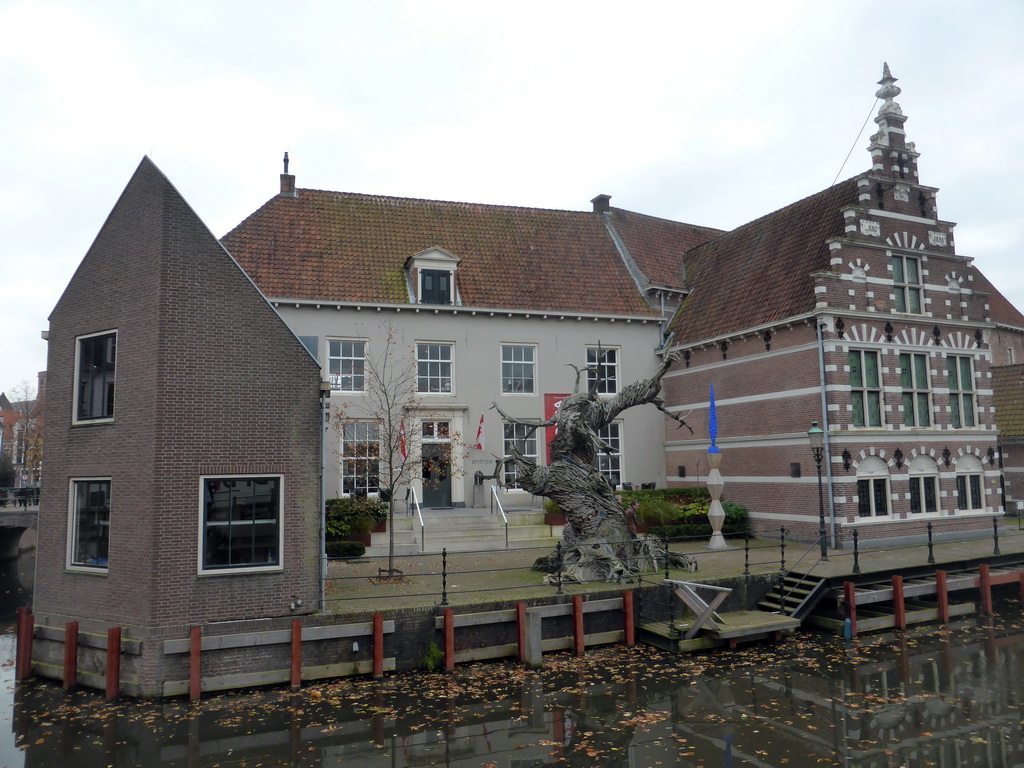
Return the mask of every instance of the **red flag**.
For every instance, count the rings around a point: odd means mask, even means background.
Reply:
[[[399,452],[403,463],[407,460],[407,455],[406,426],[405,428],[404,418],[400,421],[399,438]]]
[[[482,412],[480,419],[474,448],[481,451],[485,449],[484,426],[484,415]]]

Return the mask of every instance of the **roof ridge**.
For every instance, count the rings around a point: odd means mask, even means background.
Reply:
[[[654,220],[705,231],[724,233],[728,231],[716,227],[712,227],[704,225],[695,224],[665,217],[642,213],[611,205],[610,210],[614,212],[619,212],[648,219]]]
[[[580,210],[494,203],[486,203],[467,201],[448,200],[368,193],[308,188],[297,188],[296,193],[305,192],[315,194],[356,197],[361,198],[437,204],[470,207],[481,207],[497,209],[507,209],[527,211],[577,214],[590,216],[593,212],[586,210]]]

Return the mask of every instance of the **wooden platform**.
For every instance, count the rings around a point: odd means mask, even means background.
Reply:
[[[726,646],[732,648],[742,643],[766,639],[779,641],[784,634],[789,634],[800,626],[799,620],[776,614],[750,610],[718,613],[715,628],[707,627],[700,629],[697,636],[687,640],[685,636],[692,626],[692,621],[676,620],[670,628],[668,622],[651,622],[638,626],[640,640],[665,650],[680,652],[704,650]]]

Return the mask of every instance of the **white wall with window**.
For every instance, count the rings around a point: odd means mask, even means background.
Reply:
[[[110,534],[110,512],[111,478],[83,478],[71,480],[69,490],[68,567],[72,569],[82,568],[92,571],[107,571]]]
[[[365,391],[366,351],[367,343],[363,340],[339,339],[328,339],[327,343],[328,353],[328,380],[332,390],[342,392],[361,392]]]
[[[531,395],[536,394],[536,359],[537,347],[533,345],[509,344],[501,344],[501,390],[503,394],[518,394]]]
[[[419,342],[417,346],[417,388],[420,393],[453,394],[453,353],[454,345],[449,343],[427,342]]]
[[[341,493],[362,496],[379,492],[380,482],[380,425],[372,422],[348,422],[342,424],[340,429],[341,437],[340,449]]]
[[[503,424],[504,482],[507,488],[519,489],[519,475],[515,464],[512,459],[513,447],[523,456],[535,462],[539,462],[538,442],[537,431],[527,425],[515,424]]]
[[[597,393],[601,395],[613,395],[618,393],[620,385],[620,377],[619,366],[620,350],[615,348],[588,346],[586,350],[587,376],[587,385],[589,389],[597,381]]]
[[[200,526],[200,572],[216,572],[278,568],[282,566],[283,532],[281,513],[282,507],[283,477],[279,475],[261,476],[243,476],[201,477]]]

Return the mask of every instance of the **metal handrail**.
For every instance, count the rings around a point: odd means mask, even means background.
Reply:
[[[494,514],[494,505],[497,504],[498,510],[503,518],[505,530],[505,548],[509,549],[509,523],[508,518],[498,497],[497,492],[498,485],[491,485],[491,495],[492,499],[491,508],[491,514]]]
[[[409,487],[412,499],[412,503],[416,511],[419,521],[421,529],[421,551],[425,549],[425,524],[420,504],[415,489],[411,486]]]
[[[793,615],[785,613],[785,600],[792,591],[792,588],[784,590],[785,580],[808,554],[818,547],[820,543],[821,537],[819,537],[809,544],[807,549],[789,569],[780,575],[780,609],[784,615]],[[810,576],[818,565],[823,561],[819,558],[803,576]],[[796,608],[801,608],[802,604]]]

